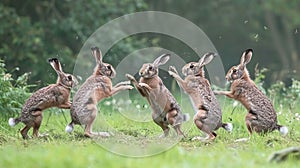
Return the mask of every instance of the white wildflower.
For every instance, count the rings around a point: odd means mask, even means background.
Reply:
[[[238,105],[238,101],[234,101],[233,103],[233,107],[236,107]]]
[[[109,106],[111,105],[111,102],[110,101],[106,101],[105,100],[104,105]]]
[[[116,104],[116,99],[112,99],[112,104]]]
[[[147,109],[149,107],[147,106],[149,105],[145,104],[144,103],[143,108]]]
[[[8,73],[4,75],[4,79],[5,81],[10,80],[12,75]]]

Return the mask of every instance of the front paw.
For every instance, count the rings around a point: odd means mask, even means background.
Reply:
[[[222,93],[219,91],[214,91],[212,92],[216,95],[220,95]]]
[[[130,85],[127,85],[126,88],[126,90],[132,90],[134,87]]]
[[[178,74],[178,73],[175,67],[174,66],[170,66],[169,69],[169,75],[171,71],[172,72],[176,74]]]
[[[170,76],[174,77],[175,73],[174,72],[169,70],[168,72]]]
[[[138,85],[141,87],[147,87],[145,88],[149,87],[149,85],[145,83],[139,83]]]
[[[135,79],[132,75],[128,74],[124,75],[129,79],[127,80],[134,81],[135,81]]]
[[[121,82],[117,85],[130,85],[132,83],[129,81],[124,81],[122,82]]]

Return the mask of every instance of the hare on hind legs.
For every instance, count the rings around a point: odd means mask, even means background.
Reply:
[[[126,74],[127,77],[133,84],[143,97],[146,97],[153,111],[152,114],[152,118],[155,123],[161,127],[164,133],[160,137],[164,137],[168,136],[170,130],[169,125],[173,127],[178,135],[184,135],[181,129],[181,125],[183,121],[187,121],[190,115],[186,114],[182,114],[180,107],[173,96],[164,84],[160,77],[158,75],[158,66],[165,64],[169,60],[170,56],[169,54],[164,54],[159,57],[152,63],[147,63],[142,66],[139,72],[140,78],[139,83],[132,75]]]
[[[217,100],[211,89],[209,82],[205,77],[204,66],[212,61],[215,56],[215,53],[207,53],[197,62],[191,62],[185,65],[182,69],[182,73],[183,73],[185,77],[184,81],[180,76],[174,66],[170,66],[169,70],[169,74],[174,77],[178,84],[184,91],[184,92],[188,94],[193,105],[195,112],[194,118],[194,122],[198,129],[199,129],[208,135],[204,137],[196,137],[192,139],[194,139],[206,142],[211,141],[215,139],[217,135],[215,131],[221,127],[222,127],[228,131],[232,131],[232,123],[222,123],[222,114],[221,109]]]
[[[33,137],[39,137],[38,131],[42,122],[42,111],[48,108],[55,107],[66,109],[69,109],[71,105],[70,99],[70,94],[71,88],[77,85],[78,83],[77,79],[73,75],[69,74],[63,72],[61,65],[57,58],[53,58],[48,60],[49,62],[58,75],[58,78],[56,84],[52,84],[46,87],[40,89],[33,93],[26,101],[23,107],[22,106],[22,111],[20,117],[16,118],[9,118],[9,126],[14,126],[20,122],[24,122],[25,126],[21,131],[21,134],[24,139],[30,138],[27,134],[31,127],[33,127]]]
[[[263,94],[251,79],[248,72],[246,66],[250,61],[252,57],[253,49],[247,49],[242,55],[240,60],[240,64],[231,68],[226,75],[226,79],[231,83],[231,91],[214,91],[215,94],[220,95],[224,95],[230,98],[240,101],[247,110],[248,114],[246,115],[245,120],[248,131],[250,135],[254,132],[261,133],[265,133],[270,132],[274,130],[278,130],[282,135],[286,135],[288,132],[288,128],[284,126],[279,125],[277,121],[277,115],[273,106],[273,105],[267,96]]]
[[[97,115],[97,110],[98,112],[97,106],[98,102],[99,102],[105,98],[109,97],[116,94],[121,91],[126,90],[130,90],[133,88],[130,84],[130,82],[121,82],[112,87],[112,83],[111,78],[114,78],[116,74],[115,70],[112,65],[102,62],[102,56],[101,52],[98,47],[91,47],[92,54],[96,60],[96,67],[94,68],[94,72],[81,86],[74,96],[72,105],[70,110],[71,116],[72,121],[68,124],[66,128],[66,132],[72,132],[75,124],[81,125],[85,126],[84,135],[87,137],[101,136],[104,137],[111,136],[106,132],[102,132],[96,133],[92,132],[92,126]]]

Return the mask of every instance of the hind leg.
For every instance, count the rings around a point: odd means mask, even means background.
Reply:
[[[171,110],[173,111],[169,111],[166,115],[167,120],[170,125],[172,125],[175,130],[178,136],[179,135],[184,135],[181,129],[181,125],[180,120],[178,123],[176,116],[178,116],[178,111],[176,110]]]
[[[163,137],[167,137],[169,134],[170,127],[169,129],[168,125],[166,121],[168,120],[165,118],[163,119],[159,116],[157,117],[155,112],[152,113],[152,118],[155,123],[162,128],[162,129],[164,133],[161,135],[160,134],[161,139]]]
[[[92,131],[92,127],[97,115],[97,110],[96,106],[95,106],[91,108],[91,115],[90,115],[87,123],[85,127],[84,136],[91,138],[95,137],[96,136],[106,137],[110,136],[109,133],[105,132],[94,132]]]
[[[249,113],[248,113],[245,118],[245,121],[248,132],[249,133],[249,137],[247,138],[240,138],[234,141],[236,142],[240,142],[249,141],[252,134],[254,130],[253,120],[257,119],[256,118],[253,114]]]
[[[204,110],[199,110],[195,116],[194,117],[194,122],[198,129],[199,129],[205,133],[206,133],[207,136],[203,138],[204,137],[196,137],[192,139],[196,139],[202,141],[211,141],[215,139],[217,135],[215,132],[211,131],[211,130],[207,125],[203,123],[203,119],[205,119],[207,115],[206,116],[206,111]]]
[[[163,134],[159,136],[160,138],[167,137],[169,134],[170,129],[166,123],[162,122],[157,123],[155,122],[157,124],[162,128],[163,132]]]
[[[24,139],[28,139],[29,138],[28,133],[28,132],[32,126],[30,125],[26,125],[20,132],[23,138]]]
[[[92,126],[94,122],[97,115],[97,110],[96,106],[94,106],[89,110],[91,110],[91,114],[88,118],[87,124],[86,124],[84,132],[84,136],[89,137],[89,138],[93,137],[92,128]]]
[[[255,124],[255,120],[257,120],[257,117],[254,115],[250,113],[248,113],[245,118],[246,125],[250,136],[251,136],[251,135],[257,128],[256,129],[257,125],[256,127],[257,124]]]
[[[39,132],[38,132],[42,122],[42,115],[38,115],[40,116],[37,116],[34,122],[33,129],[33,137],[38,137],[39,136]]]

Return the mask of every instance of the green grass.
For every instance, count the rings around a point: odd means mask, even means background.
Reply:
[[[289,167],[298,167],[300,163],[299,159],[299,155],[293,155],[283,162],[279,163],[269,163],[268,158],[273,152],[288,147],[300,145],[300,122],[295,116],[296,111],[299,111],[299,106],[292,110],[284,109],[278,117],[280,124],[285,125],[289,127],[289,133],[286,137],[282,137],[277,131],[264,135],[253,134],[249,142],[235,142],[236,139],[248,136],[244,123],[245,109],[239,104],[233,112],[232,101],[221,99],[221,104],[223,111],[223,122],[233,122],[234,128],[233,133],[227,133],[224,129],[217,130],[218,136],[214,142],[206,143],[190,140],[195,136],[202,135],[190,121],[182,125],[186,133],[186,137],[181,140],[177,143],[176,138],[172,137],[163,139],[156,138],[161,132],[159,127],[149,120],[150,114],[150,108],[141,108],[137,111],[136,106],[139,102],[134,102],[130,105],[119,112],[115,109],[115,105],[101,105],[101,111],[94,126],[94,131],[109,131],[115,134],[111,137],[91,140],[82,136],[83,129],[77,125],[73,134],[68,134],[64,132],[65,127],[67,123],[59,110],[55,109],[49,110],[44,112],[44,119],[41,127],[40,132],[49,134],[48,136],[35,139],[23,140],[18,131],[23,127],[23,123],[11,128],[7,125],[7,119],[2,118],[0,122],[0,167],[6,168],[15,167],[25,167],[35,168],[47,167],[51,168],[70,167],[118,167],[122,168],[147,167],[228,167]],[[136,122],[131,120],[126,116],[128,111],[132,111],[136,120],[141,119],[145,122]],[[192,115],[193,113],[189,106],[189,102],[183,105],[184,112],[188,112]],[[147,157],[128,157],[128,155],[132,156],[147,155],[152,155]],[[63,112],[69,121],[68,109]],[[49,113],[53,113],[47,125],[46,124]],[[185,97],[182,101],[188,101]],[[145,103],[141,100],[141,104]]]

